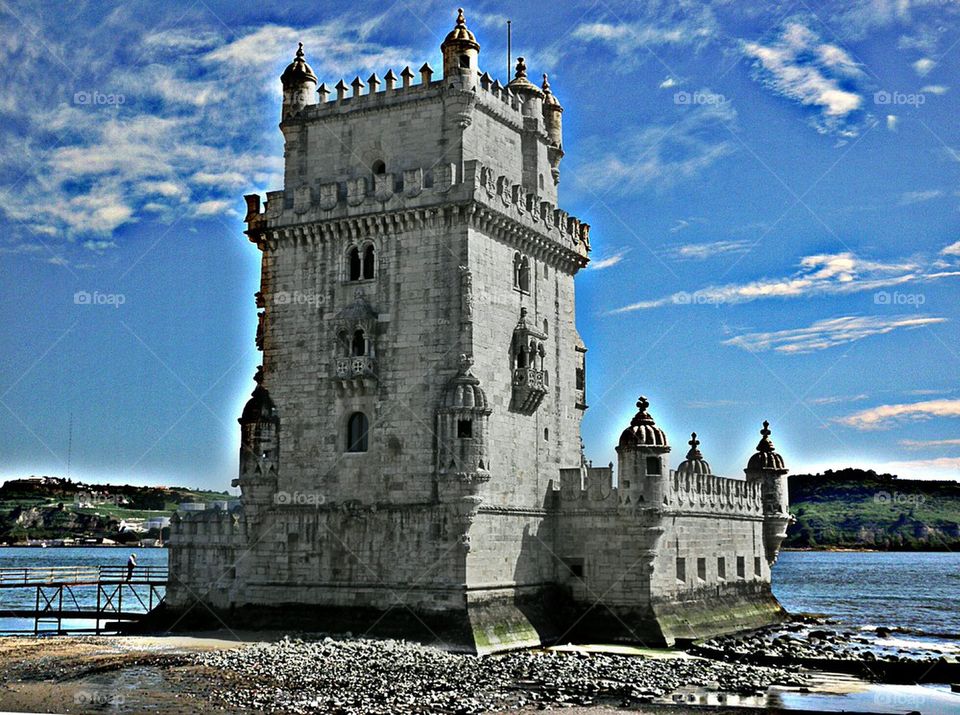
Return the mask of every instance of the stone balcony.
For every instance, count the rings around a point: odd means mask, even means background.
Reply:
[[[377,368],[375,358],[370,356],[354,356],[352,357],[338,357],[335,361],[334,379],[339,382],[342,388],[353,390],[363,389],[376,383],[377,379]]]
[[[515,368],[513,372],[511,408],[515,411],[525,414],[533,414],[537,409],[546,393],[547,379],[547,371],[527,367],[525,368]]]

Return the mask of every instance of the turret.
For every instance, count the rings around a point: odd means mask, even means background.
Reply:
[[[303,44],[299,43],[298,49],[292,63],[285,69],[280,78],[283,89],[282,122],[298,113],[306,106],[312,104],[317,86],[317,78],[313,71],[304,59]]]
[[[770,437],[769,422],[764,421],[760,440],[744,471],[748,482],[759,481],[761,485],[764,519],[764,546],[767,563],[772,566],[777,558],[780,545],[786,536],[786,528],[791,519],[788,509],[787,471],[782,456],[777,453]]]
[[[563,108],[556,96],[552,93],[547,74],[543,74],[543,80],[541,88],[543,92],[543,118],[548,140],[548,156],[552,169],[551,169],[555,185],[559,182],[559,165],[564,153],[562,147],[562,118]]]
[[[665,490],[665,482],[669,474],[669,469],[666,456],[670,451],[665,433],[657,425],[648,411],[649,403],[645,396],[640,396],[636,404],[638,411],[627,428],[622,432],[616,450],[618,454],[618,472],[619,486],[623,493],[636,495],[638,500],[651,507],[662,507]]]
[[[280,420],[278,412],[267,390],[263,385],[263,374],[260,366],[254,378],[256,385],[238,421],[241,427],[240,465],[239,478],[232,484],[241,488],[245,511],[252,520],[257,520],[260,511],[271,506],[276,491],[279,462],[279,442]]]
[[[440,496],[442,500],[450,500],[473,494],[480,483],[489,480],[488,419],[492,411],[479,379],[472,374],[473,357],[461,354],[459,372],[446,386],[441,405],[437,413],[437,472],[443,486]]]
[[[523,57],[518,57],[515,76],[508,84],[508,88],[520,97],[523,102],[523,115],[539,119],[543,118],[543,103],[544,91],[529,81],[527,74],[527,68]]]
[[[711,469],[709,464],[704,458],[699,448],[700,442],[697,438],[697,435],[694,431],[691,435],[691,439],[688,443],[691,447],[686,456],[685,460],[678,465],[677,476],[690,476],[707,475],[711,474]]]
[[[475,87],[478,74],[478,56],[480,47],[474,35],[466,26],[463,9],[459,8],[455,27],[446,37],[440,47],[443,57],[443,78],[448,84],[450,81],[459,82],[464,89],[471,89]]]

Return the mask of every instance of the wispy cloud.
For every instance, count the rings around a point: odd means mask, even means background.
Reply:
[[[926,85],[920,88],[920,92],[925,94],[927,93],[937,95],[941,95],[946,94],[950,87],[943,85]]]
[[[913,403],[881,405],[863,410],[834,420],[839,423],[860,430],[868,430],[888,428],[900,422],[929,419],[937,417],[960,417],[960,399],[940,399]]]
[[[858,393],[860,394],[827,396],[816,398],[810,398],[805,401],[812,405],[821,405],[838,404],[850,402],[862,401],[869,398],[868,394]]]
[[[634,6],[643,16],[636,18],[628,18],[614,22],[605,20],[583,23],[576,27],[569,36],[575,41],[604,45],[612,49],[623,62],[621,66],[632,68],[643,53],[638,53],[638,47],[702,47],[718,36],[720,28],[712,9],[708,4],[686,0],[668,3],[652,2]]]
[[[628,249],[624,249],[612,255],[591,261],[588,265],[588,269],[593,270],[602,270],[616,265],[620,263],[625,255],[628,251]]]
[[[591,160],[577,170],[577,180],[594,191],[603,190],[624,194],[651,187],[659,191],[667,190],[680,182],[697,176],[721,159],[736,151],[732,140],[710,136],[715,129],[727,136],[724,126],[735,121],[737,113],[728,101],[695,106],[684,105],[677,110],[683,113],[677,122],[670,124],[632,126],[625,128],[619,140],[612,142],[607,138],[595,140],[596,150],[584,152]],[[612,144],[617,150],[608,149]]]
[[[913,191],[902,193],[900,200],[900,205],[909,205],[928,201],[945,196],[945,192],[939,189]]]
[[[912,450],[948,447],[956,447],[960,446],[960,439],[954,438],[948,439],[920,440],[913,440],[907,439],[898,441],[900,445]]]
[[[765,278],[743,283],[735,283],[717,286],[708,286],[692,292],[680,291],[664,297],[640,301],[612,310],[613,314],[673,305],[706,304],[736,304],[771,298],[786,299],[816,295],[853,293],[900,285],[913,281],[928,280],[950,276],[953,272],[930,273],[930,266],[911,260],[889,263],[863,259],[850,252],[835,254],[820,254],[801,258],[799,269],[790,276]]]
[[[960,240],[945,247],[941,250],[941,255],[956,256],[960,256]]]
[[[859,133],[858,124],[864,120],[863,97],[855,87],[856,81],[864,75],[857,64],[841,47],[822,41],[818,35],[799,21],[787,22],[773,42],[742,42],[743,55],[753,60],[757,78],[774,91],[799,103],[818,110],[813,125],[821,132],[851,136]]]
[[[783,353],[792,354],[807,353],[861,340],[871,336],[889,333],[897,329],[914,328],[945,322],[946,318],[921,316],[876,317],[870,316],[844,316],[818,321],[807,327],[769,332],[756,332],[733,337],[723,341],[723,344],[738,347],[753,352],[772,350]]]
[[[733,253],[744,253],[750,249],[751,243],[745,240],[721,240],[712,242],[681,245],[670,251],[671,257],[681,260],[704,260],[720,254]]]

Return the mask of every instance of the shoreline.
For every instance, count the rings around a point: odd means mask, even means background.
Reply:
[[[0,684],[5,711],[92,713],[108,709],[152,712],[162,715],[182,712],[385,713],[473,713],[559,709],[574,715],[605,715],[617,712],[652,713],[665,712],[760,713],[770,709],[793,712],[840,711],[866,713],[921,712],[960,713],[960,696],[943,683],[917,686],[888,677],[897,664],[882,653],[904,652],[897,642],[884,642],[886,627],[873,638],[855,636],[815,619],[800,619],[783,625],[708,641],[688,651],[605,645],[565,645],[479,657],[463,655],[404,641],[276,632],[223,631],[157,635],[0,637]],[[960,669],[960,640],[948,654],[916,651],[915,665],[923,668],[934,654]],[[863,673],[839,673],[855,662],[868,666]],[[779,663],[750,661],[758,655],[783,658]]]

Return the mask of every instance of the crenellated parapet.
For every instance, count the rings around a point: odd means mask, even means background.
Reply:
[[[550,256],[578,267],[586,266],[590,245],[590,226],[535,193],[529,192],[513,178],[498,174],[477,160],[465,161],[461,169],[450,163],[373,176],[346,176],[339,180],[287,191],[268,192],[266,204],[261,204],[260,195],[246,195],[248,236],[260,246],[301,237],[329,237],[343,233],[350,235],[376,235],[420,228],[452,217],[467,221],[537,255]]]
[[[739,479],[709,474],[692,474],[671,470],[665,493],[665,506],[672,510],[687,511],[707,514],[749,516],[763,518],[763,498],[762,490],[758,484]]]

